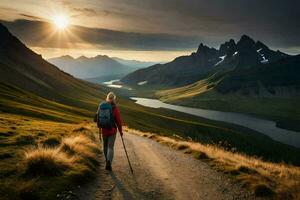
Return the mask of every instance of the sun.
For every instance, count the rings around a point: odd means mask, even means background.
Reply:
[[[52,20],[53,20],[53,22],[55,25],[59,30],[63,30],[67,28],[69,24],[69,20],[67,16],[65,15],[57,15],[55,16],[54,16]]]

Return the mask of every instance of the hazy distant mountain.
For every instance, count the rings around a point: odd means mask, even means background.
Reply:
[[[55,65],[64,71],[76,77],[83,79],[106,81],[107,78],[118,79],[125,75],[138,69],[138,67],[125,65],[105,55],[97,55],[99,56],[89,58],[82,56],[78,58],[74,58],[68,55],[64,56],[53,58],[48,59],[49,62]]]
[[[158,63],[154,62],[149,62],[134,60],[129,60],[116,57],[112,57],[112,59],[113,59],[124,65],[126,65],[132,67],[143,68],[151,66]]]
[[[224,71],[238,69],[246,69],[254,66],[272,63],[281,59],[289,57],[290,56],[279,51],[274,51],[270,49],[260,41],[256,42],[248,36],[243,35],[237,43],[233,40],[221,44],[219,49],[212,48],[208,47],[201,43],[197,51],[188,56],[181,56],[168,63],[154,65],[147,68],[138,70],[122,78],[121,81],[128,84],[137,84],[145,81],[149,84],[161,84],[171,86],[182,86],[193,83],[206,77],[218,71]]]

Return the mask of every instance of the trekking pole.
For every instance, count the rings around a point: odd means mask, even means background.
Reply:
[[[133,170],[129,159],[125,145],[123,138],[123,136],[121,136],[122,142],[125,152],[128,162],[132,175],[133,174]]]

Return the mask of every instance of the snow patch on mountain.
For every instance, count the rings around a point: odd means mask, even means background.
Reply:
[[[148,81],[141,81],[143,82],[139,82],[138,85],[141,85],[139,86],[147,84]]]
[[[270,61],[263,55],[265,54],[259,54],[261,55],[263,60],[261,61],[260,62],[264,64],[268,63]]]
[[[215,64],[215,66],[219,65],[221,63],[225,60],[226,56],[226,55],[218,57],[221,59],[221,60]]]

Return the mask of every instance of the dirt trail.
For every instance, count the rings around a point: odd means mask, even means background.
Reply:
[[[84,195],[84,199],[114,199],[112,200],[126,199],[207,199],[211,200],[216,199],[255,199],[250,193],[221,173],[214,170],[204,162],[195,159],[178,151],[172,149],[149,139],[131,134],[126,134],[124,138],[128,153],[134,169],[134,175],[131,175],[130,171],[122,145],[121,138],[117,137],[115,148],[115,158],[113,164],[113,171],[109,173],[105,172],[101,168],[102,173],[94,184]]]

